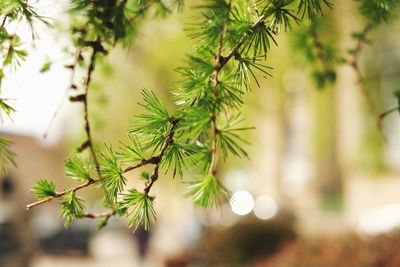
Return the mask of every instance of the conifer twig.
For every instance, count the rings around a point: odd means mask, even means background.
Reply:
[[[87,187],[95,183],[99,182],[99,180],[95,180],[91,178],[88,181],[82,184],[76,186],[72,188],[59,192],[55,192],[55,194],[46,198],[36,201],[26,205],[26,210],[28,210],[34,207],[51,201],[56,198],[59,198],[71,192],[75,192],[79,190]]]
[[[78,48],[75,53],[74,56],[74,62],[70,65],[64,66],[67,68],[71,69],[70,81],[69,86],[65,91],[63,96],[58,105],[54,113],[44,134],[43,133],[43,138],[47,138],[49,132],[64,102],[65,98],[67,94],[70,89],[76,89],[76,85],[74,84],[74,80],[77,66],[79,59],[81,55],[81,50],[82,49]]]
[[[115,215],[116,213],[115,209],[110,211],[101,213],[86,213],[81,216],[83,217],[92,219],[105,218],[107,220],[111,217]]]
[[[315,47],[317,52],[317,56],[319,60],[324,71],[326,72],[330,71],[330,70],[327,64],[326,57],[324,51],[324,45],[320,39],[316,30],[313,26],[311,30],[311,35],[314,46]]]
[[[380,114],[377,108],[371,95],[368,90],[365,79],[362,73],[359,65],[359,61],[361,56],[362,51],[368,35],[373,28],[371,24],[366,24],[360,35],[352,52],[352,58],[346,62],[350,65],[354,71],[356,75],[358,84],[361,92],[365,98],[370,111],[375,118],[378,130],[384,141],[386,142],[386,138],[383,129],[382,121],[380,118]]]
[[[168,147],[174,143],[174,142],[173,138],[175,133],[175,129],[179,121],[180,120],[175,120],[172,122],[172,126],[170,130],[166,133],[164,142],[159,154],[155,157],[156,161],[155,166],[148,182],[146,182],[144,190],[143,191],[147,196],[154,183],[158,180],[159,174],[159,168],[166,151]]]
[[[245,42],[247,36],[253,32],[259,27],[265,26],[264,25],[266,17],[263,14],[252,26],[249,32],[247,32],[240,38],[236,44],[229,53],[225,56],[222,55],[222,51],[223,47],[224,37],[226,29],[226,25],[222,26],[220,37],[218,49],[216,57],[216,62],[214,68],[213,75],[213,95],[215,99],[217,98],[218,88],[219,83],[218,76],[222,68],[236,55],[241,47]],[[212,132],[211,141],[211,161],[209,170],[209,174],[215,176],[217,172],[218,159],[217,146],[217,136],[218,132],[217,123],[217,115],[215,109],[211,114],[211,134]]]
[[[89,43],[92,47],[92,53],[90,59],[89,65],[87,71],[86,79],[84,89],[84,97],[83,101],[84,109],[84,114],[85,132],[87,137],[87,141],[85,141],[92,157],[95,167],[97,173],[101,182],[103,180],[97,155],[95,151],[94,145],[91,133],[91,129],[89,119],[88,99],[89,87],[92,79],[92,75],[95,68],[95,64],[96,58],[97,53],[105,51],[101,44],[101,40],[97,37],[96,41]],[[112,210],[116,210],[114,208],[113,202],[108,192],[102,182],[102,187],[105,194],[107,200]]]

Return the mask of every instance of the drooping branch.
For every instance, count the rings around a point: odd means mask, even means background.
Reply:
[[[263,15],[256,21],[244,35],[240,37],[238,41],[228,54],[224,57],[222,54],[223,47],[226,30],[226,20],[221,29],[219,43],[217,50],[216,61],[212,75],[213,87],[213,96],[215,100],[217,99],[218,89],[220,82],[218,77],[223,67],[233,58],[239,53],[239,49],[243,46],[246,41],[247,37],[252,34],[260,27],[264,27],[266,17]],[[210,114],[211,126],[211,161],[209,169],[209,174],[215,176],[217,172],[218,159],[217,142],[217,137],[219,130],[217,126],[217,113],[215,107]]]
[[[359,35],[355,47],[351,50],[352,58],[346,62],[355,72],[360,90],[366,101],[371,113],[375,118],[379,132],[385,142],[386,142],[386,138],[383,129],[382,121],[380,118],[380,113],[369,91],[364,77],[361,70],[359,63],[362,51],[367,40],[368,35],[371,31],[373,29],[373,25],[367,24]]]
[[[324,50],[324,45],[320,39],[316,30],[315,27],[312,27],[311,31],[310,31],[313,44],[317,52],[317,55],[318,59],[320,62],[324,72],[326,73],[330,71],[330,69],[327,63],[327,61]]]

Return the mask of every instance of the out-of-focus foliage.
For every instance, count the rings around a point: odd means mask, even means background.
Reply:
[[[252,128],[245,125],[239,115],[246,96],[258,82],[259,76],[270,76],[271,69],[265,62],[273,46],[278,44],[278,35],[296,28],[298,32],[295,44],[315,68],[314,77],[320,87],[335,81],[335,67],[339,57],[335,47],[328,43],[322,42],[320,16],[334,6],[326,0],[241,1],[205,0],[197,4],[198,15],[191,19],[188,29],[189,35],[196,44],[183,67],[178,69],[180,77],[172,93],[177,107],[175,112],[168,110],[156,94],[146,88],[142,92],[144,113],[132,115],[132,124],[128,131],[129,142],[120,142],[120,147],[114,150],[109,144],[99,148],[93,138],[93,133],[89,119],[88,99],[92,88],[92,75],[100,58],[105,57],[118,44],[125,45],[132,41],[147,16],[164,16],[174,10],[183,10],[183,1],[123,0],[72,0],[70,10],[71,20],[70,31],[75,61],[66,67],[75,75],[76,69],[84,73],[81,83],[72,82],[69,100],[84,106],[83,120],[86,138],[77,150],[83,155],[71,157],[66,163],[66,175],[82,184],[58,193],[52,182],[41,181],[35,191],[40,199],[47,197],[62,198],[60,213],[66,220],[66,226],[74,219],[85,217],[99,219],[101,227],[107,224],[107,220],[114,215],[128,217],[130,226],[135,229],[142,225],[148,230],[157,216],[153,206],[154,197],[150,195],[152,187],[162,174],[169,172],[175,177],[184,178],[188,186],[185,196],[193,199],[194,204],[206,208],[212,208],[230,199],[230,192],[223,184],[219,177],[219,164],[231,156],[247,158],[245,146],[247,141],[242,138],[242,133]],[[102,192],[104,206],[109,212],[97,214],[87,212],[82,200],[77,196],[79,189],[94,185]],[[360,1],[360,12],[371,17],[371,24],[378,24],[389,19],[398,1],[391,0],[372,1],[388,14],[381,17],[373,14],[371,3]],[[142,173],[138,178],[144,182],[144,190],[128,187],[125,173],[145,166],[151,166],[151,171]],[[14,52],[17,61],[23,59],[24,55]],[[31,207],[44,203],[39,201],[27,206]],[[12,46],[18,50],[17,42]]]
[[[33,4],[29,3],[29,1],[17,0],[5,0],[0,2],[0,120],[2,124],[5,117],[10,119],[15,110],[10,104],[8,99],[5,99],[2,95],[3,93],[2,82],[5,76],[11,71],[15,70],[26,58],[28,54],[24,48],[19,34],[17,30],[20,23],[26,23],[30,25],[33,39],[35,35],[34,34],[33,24],[37,21],[48,24],[46,19],[38,14]],[[10,149],[12,142],[5,138],[0,137],[0,174],[7,172],[7,165],[10,163],[15,166],[16,165],[15,154]]]

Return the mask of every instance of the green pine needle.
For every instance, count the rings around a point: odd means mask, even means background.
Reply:
[[[399,0],[359,0],[360,5],[359,8],[360,12],[365,18],[368,21],[369,25],[377,26],[380,24],[388,22],[392,17],[392,15],[396,8],[399,4]]]
[[[63,217],[65,220],[64,227],[67,228],[74,219],[80,218],[82,217],[84,213],[84,209],[83,200],[77,197],[75,193],[76,192],[71,191],[63,196],[62,199],[61,206],[59,210],[59,216]]]
[[[108,224],[108,219],[103,218],[103,219],[98,220],[97,227],[98,230],[100,230],[107,226]]]
[[[328,0],[300,0],[298,4],[298,7],[297,12],[300,16],[302,20],[304,18],[306,14],[310,20],[314,19],[316,15],[322,15],[323,13],[323,9],[324,5],[328,7],[328,8],[332,8],[333,4]]]
[[[172,167],[174,179],[176,175],[183,176],[183,171],[186,170],[187,172],[190,158],[195,152],[196,146],[189,144],[180,144],[175,142],[169,146],[165,153],[164,158],[163,156],[162,166],[166,166],[166,172]]]
[[[242,121],[238,115],[230,117],[227,121],[223,126],[219,128],[217,135],[217,144],[221,149],[225,158],[230,154],[239,157],[243,157],[247,158],[248,156],[247,152],[243,149],[242,145],[249,143],[238,133],[240,132],[250,130],[255,128],[251,127],[239,127]]]
[[[144,159],[144,153],[142,145],[136,136],[128,135],[129,141],[127,144],[120,142],[120,149],[121,151],[117,153],[118,157],[120,158],[123,163],[129,164],[136,163]]]
[[[125,210],[125,214],[129,217],[129,226],[133,228],[134,232],[139,226],[143,225],[145,230],[150,230],[151,226],[156,219],[156,213],[153,207],[153,203],[154,197],[151,197],[144,193],[140,192],[135,189],[130,189],[127,194],[123,194],[123,199],[120,203],[120,209]]]
[[[91,180],[91,179],[88,168],[84,165],[83,161],[81,160],[79,156],[75,156],[65,161],[66,173],[66,175],[77,181],[83,182]]]
[[[133,123],[130,131],[131,133],[153,135],[165,132],[167,126],[169,121],[169,115],[165,107],[152,91],[142,90],[142,95],[145,103],[141,104],[149,113],[134,116],[132,120]]]
[[[106,148],[104,152],[100,153],[101,164],[100,165],[100,171],[102,175],[104,185],[111,198],[115,201],[120,191],[122,191],[126,183],[126,178],[122,174],[122,169],[120,164],[117,159],[116,155],[112,148],[106,145]]]
[[[10,164],[14,166],[16,166],[16,161],[15,159],[16,155],[10,148],[13,144],[13,142],[6,138],[2,137],[0,137],[0,174],[4,174],[7,173],[7,169]]]
[[[150,178],[150,173],[145,171],[143,171],[142,173],[141,171],[139,178],[140,176],[140,179],[144,181],[148,181]]]
[[[289,8],[290,4],[294,2],[293,0],[282,0],[280,1],[272,1],[268,3],[263,12],[265,17],[271,17],[270,26],[273,29],[274,33],[279,33],[281,24],[283,24],[286,31],[291,30],[292,26],[292,20],[298,25],[301,19],[297,18],[293,11]]]
[[[15,109],[7,103],[8,101],[8,100],[0,98],[0,121],[2,122],[7,118],[11,120],[11,116],[15,111]],[[0,79],[1,81],[1,76]]]
[[[209,209],[209,208],[213,208],[219,206],[223,203],[229,201],[231,196],[231,192],[213,175],[208,175],[200,179],[190,182],[189,183],[188,191],[185,193],[185,197],[189,197],[193,199],[194,205]]]
[[[55,197],[56,195],[56,186],[54,182],[45,180],[39,180],[34,186],[31,190],[31,192],[35,194],[37,199],[40,200],[45,199],[49,197]]]

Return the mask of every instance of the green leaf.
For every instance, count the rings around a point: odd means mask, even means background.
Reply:
[[[178,126],[179,130],[183,133],[182,138],[183,139],[194,141],[201,139],[205,139],[208,135],[208,131],[210,127],[211,123],[210,112],[207,108],[208,107],[201,106],[194,108],[189,108],[182,110],[180,110],[176,113],[181,120]]]
[[[108,219],[103,218],[103,219],[98,220],[97,227],[98,230],[100,230],[107,226],[108,224]]]
[[[393,92],[393,93],[395,97],[396,97],[399,102],[400,98],[400,89],[398,89]]]
[[[65,220],[64,227],[67,228],[74,219],[80,218],[82,217],[84,213],[84,209],[83,200],[77,197],[75,193],[76,192],[71,191],[63,196],[62,199],[61,206],[59,210],[59,216],[63,217]]]
[[[188,190],[185,194],[185,197],[190,197],[193,199],[194,205],[199,206],[205,208],[212,208],[220,205],[225,202],[229,201],[231,196],[231,192],[214,176],[209,174],[209,175],[197,180],[189,182]]]
[[[332,8],[333,4],[328,0],[300,0],[298,4],[298,8],[297,13],[301,15],[302,20],[305,16],[306,13],[308,17],[310,20],[314,19],[316,15],[322,15],[323,11],[323,5],[328,6],[326,7]]]
[[[153,203],[154,197],[149,196],[143,192],[140,192],[135,189],[130,189],[127,194],[123,194],[123,199],[120,203],[120,209],[124,209],[129,219],[129,226],[133,228],[134,232],[140,225],[143,225],[145,230],[149,230],[152,224],[156,219],[156,213],[153,207]]]
[[[117,159],[116,155],[112,149],[112,148],[106,145],[106,148],[104,152],[100,153],[101,164],[100,165],[100,171],[103,179],[103,183],[108,193],[113,200],[116,200],[118,193],[122,191],[126,183],[126,178],[122,174],[122,169],[120,164]]]
[[[48,61],[44,62],[39,71],[40,73],[44,73],[50,70],[52,63]]]
[[[178,174],[181,178],[183,175],[183,171],[188,169],[187,165],[191,155],[195,154],[195,146],[190,144],[180,144],[175,142],[171,145],[170,145],[166,151],[162,161],[162,165],[167,167],[167,171],[172,167],[173,177],[174,177]]]
[[[144,159],[144,154],[143,149],[141,144],[136,136],[128,135],[129,141],[129,143],[127,144],[120,142],[120,147],[121,151],[117,153],[118,157],[120,158],[122,162],[129,164],[136,163]]]
[[[252,57],[257,57],[264,56],[265,59],[270,49],[271,41],[277,45],[277,42],[275,41],[274,34],[270,28],[263,23],[259,23],[261,24],[256,27],[251,29],[249,33],[246,36],[244,43],[239,52],[239,54],[245,57],[249,56]]]
[[[283,24],[286,32],[292,28],[292,20],[299,25],[300,19],[296,17],[293,11],[288,6],[295,1],[291,0],[281,0],[279,1],[273,1],[269,2],[263,11],[264,16],[270,18],[270,26],[276,34],[280,32],[280,25]]]
[[[10,148],[13,144],[14,143],[10,140],[6,138],[2,137],[0,137],[0,174],[4,174],[7,173],[7,168],[9,164],[16,166],[16,161],[15,159],[16,155]]]
[[[398,6],[399,2],[398,0],[359,0],[360,5],[359,8],[361,14],[363,15],[370,25],[376,26],[382,23],[388,22],[393,16],[397,6]]]
[[[150,174],[148,172],[142,171],[144,172],[141,172],[140,176],[139,176],[141,180],[146,181],[148,181],[150,177]]]
[[[202,8],[203,12],[201,18],[194,22],[191,29],[189,29],[191,33],[189,36],[196,39],[200,42],[208,44],[213,46],[217,44],[223,25],[229,20],[230,12],[230,5],[224,0],[209,0],[204,2],[204,4],[198,6],[198,8]]]
[[[259,62],[259,58],[244,58],[239,55],[237,55],[234,59],[238,61],[237,68],[235,74],[235,82],[244,87],[246,91],[250,91],[250,77],[253,77],[254,80],[258,86],[259,87],[260,85],[257,78],[256,73],[257,72],[259,72],[265,76],[269,76],[272,77],[272,76],[268,71],[272,69],[272,68],[265,65]]]
[[[5,117],[9,118],[11,121],[11,116],[15,111],[15,109],[7,103],[8,100],[0,98],[0,121],[4,122]]]
[[[132,125],[130,129],[130,133],[148,136],[149,139],[158,137],[163,135],[166,131],[169,124],[170,117],[164,105],[157,98],[153,92],[145,90],[142,90],[142,95],[145,103],[141,104],[149,113],[139,115],[135,115],[132,120]]]
[[[205,143],[202,143],[198,141],[195,144],[197,148],[196,149],[196,153],[192,155],[191,154],[190,160],[195,166],[199,173],[206,173],[209,169],[212,158],[211,150],[210,146]]]
[[[45,180],[39,180],[34,186],[31,190],[31,192],[35,194],[38,200],[47,199],[45,198],[51,197],[55,197],[56,195],[56,187],[54,182]]]
[[[248,144],[248,142],[241,137],[238,133],[239,132],[250,130],[255,128],[251,127],[241,127],[237,126],[242,122],[238,115],[230,117],[225,124],[221,127],[217,133],[217,144],[222,150],[225,159],[229,153],[233,154],[234,156],[241,157],[248,157],[247,153],[242,147],[243,144]]]
[[[76,180],[81,182],[90,181],[91,179],[88,168],[86,167],[78,155],[73,157],[65,161],[66,173],[67,176],[71,177]]]
[[[20,37],[16,35],[13,35],[4,58],[3,66],[7,66],[9,65],[14,66],[18,66],[23,62],[21,61],[25,61],[28,55],[27,51],[21,48],[22,44]]]

